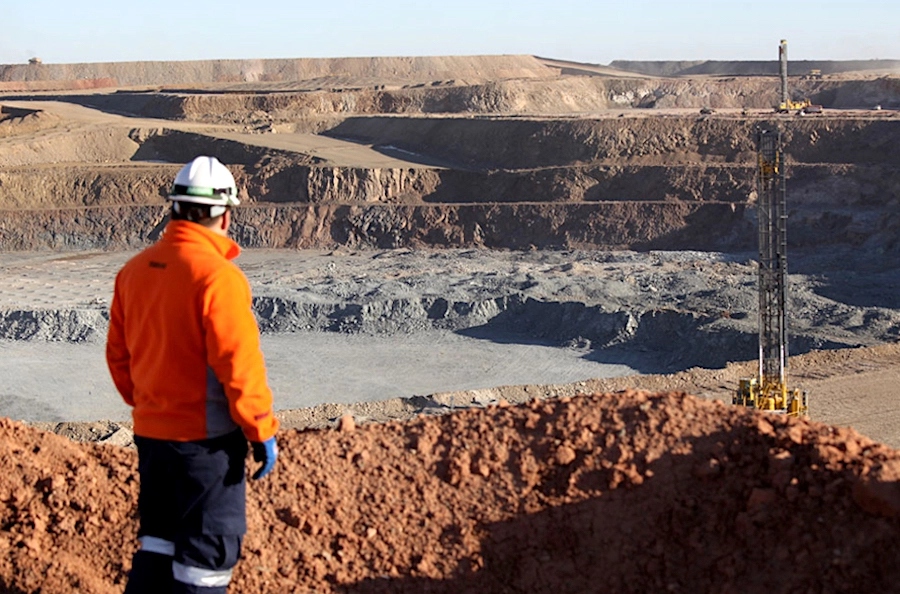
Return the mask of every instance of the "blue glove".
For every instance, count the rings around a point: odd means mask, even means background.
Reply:
[[[251,442],[254,460],[263,464],[252,476],[253,480],[258,480],[268,474],[274,468],[278,453],[278,448],[275,436],[263,442]]]

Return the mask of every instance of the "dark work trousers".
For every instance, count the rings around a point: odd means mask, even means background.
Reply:
[[[173,593],[184,594],[225,594],[232,569],[239,559],[242,536],[246,531],[246,511],[245,459],[248,451],[247,438],[238,430],[223,436],[206,440],[190,442],[166,441],[134,436],[139,456],[140,492],[138,506],[140,525],[138,533],[141,547],[134,557],[125,594]]]

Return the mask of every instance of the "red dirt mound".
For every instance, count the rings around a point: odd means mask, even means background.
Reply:
[[[336,431],[285,431],[279,438],[282,454],[275,474],[250,486],[250,530],[231,592],[720,592],[832,592],[893,591],[900,576],[900,454],[850,430],[728,407],[682,394],[627,392],[528,403],[361,427],[346,422]],[[0,483],[3,498],[0,579],[5,592],[119,592],[133,548],[134,454],[128,450],[79,445],[8,422],[0,423],[0,447],[6,472]]]
[[[115,447],[77,444],[63,437],[40,431],[0,418],[0,464],[3,470],[0,479],[0,584],[0,591],[14,593],[121,592],[136,539],[135,517],[138,483],[136,476],[136,457],[133,451]]]

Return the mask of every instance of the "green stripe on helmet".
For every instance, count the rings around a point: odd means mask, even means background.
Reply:
[[[186,189],[186,194],[194,196],[212,196],[216,194],[215,188],[188,186]]]

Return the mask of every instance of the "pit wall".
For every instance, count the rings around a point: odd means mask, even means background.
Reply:
[[[206,83],[237,82],[298,81],[338,75],[354,77],[393,78],[431,81],[452,78],[475,77],[493,79],[520,77],[545,77],[554,75],[559,71],[544,65],[533,56],[523,55],[500,56],[453,56],[262,59],[175,61],[158,61],[58,64],[22,64],[0,65],[0,81],[35,81],[113,78],[124,86],[167,85],[194,85]]]
[[[739,166],[698,165],[682,167],[591,166],[518,171],[471,171],[444,169],[375,169],[293,166],[282,169],[261,169],[243,178],[248,195],[258,202],[367,203],[412,204],[557,203],[640,201],[699,201],[744,203],[751,198],[754,174],[751,168]]]
[[[329,88],[327,81],[319,81],[325,88],[295,89],[235,89],[224,92],[205,91],[200,89],[164,89],[160,92],[72,96],[65,99],[88,105],[147,117],[215,123],[258,125],[272,122],[289,124],[299,131],[316,131],[316,118],[387,114],[536,115],[582,114],[607,110],[698,109],[706,107],[717,109],[771,110],[781,99],[777,79],[620,79],[589,77],[564,77],[550,80],[521,79],[496,81],[479,84],[444,83],[407,85],[401,88],[361,87]],[[842,81],[799,81],[791,83],[792,98],[806,98],[828,109],[873,109],[877,104],[888,110],[900,107],[900,78],[884,78],[872,80]]]
[[[519,173],[502,171],[487,173],[424,169],[352,169],[270,165],[234,167],[245,205],[237,209],[237,237],[245,247],[311,247],[350,245],[381,247],[422,246],[525,248],[532,247],[586,247],[644,249],[743,249],[755,241],[753,168],[733,166],[560,168]],[[165,193],[179,165],[139,165],[128,167],[11,168],[0,171],[0,250],[57,250],[138,248],[152,240],[165,214]],[[882,165],[796,165],[789,167],[788,187],[789,239],[790,246],[864,245],[895,253],[900,224],[894,203],[900,194],[900,169]]]
[[[590,165],[641,166],[714,164],[754,164],[756,129],[779,127],[783,132],[788,164],[881,164],[900,166],[900,153],[893,148],[900,145],[900,118],[887,113],[878,118],[784,117],[765,118],[699,117],[690,116],[577,119],[424,117],[404,118],[374,116],[345,118],[322,131],[327,136],[372,145],[374,149],[388,151],[399,149],[454,169],[477,171],[541,169]],[[131,161],[158,161],[185,163],[202,150],[217,155],[226,164],[252,165],[275,158],[296,164],[315,164],[321,162],[304,154],[264,148],[207,135],[163,129],[136,129],[121,127],[97,131],[76,129],[68,132],[69,141],[60,142],[52,137],[4,144],[0,152],[0,165],[7,166],[47,163],[102,163]]]
[[[751,323],[744,328],[723,324],[720,317],[672,310],[643,310],[639,304],[633,311],[606,311],[602,305],[589,306],[579,302],[559,302],[538,300],[518,293],[483,300],[453,301],[438,297],[373,301],[362,303],[311,303],[269,296],[254,296],[253,309],[262,333],[278,333],[306,331],[377,335],[397,335],[436,329],[449,330],[468,336],[521,336],[558,345],[577,343],[594,351],[619,347],[665,354],[667,366],[694,365],[722,368],[729,361],[751,359],[757,346]],[[103,340],[108,326],[108,311],[102,307],[66,310],[0,310],[0,339],[58,341],[74,343]],[[814,346],[824,346],[821,340],[801,335],[794,339],[795,352],[805,352]],[[671,336],[681,336],[683,346],[676,351],[671,350]]]
[[[579,165],[601,162],[619,165],[648,165],[714,163],[755,163],[755,132],[758,127],[771,128],[779,126],[784,132],[784,149],[790,163],[900,164],[900,152],[893,149],[900,144],[900,118],[882,119],[862,119],[800,118],[788,116],[764,120],[743,118],[643,117],[568,120],[500,118],[496,119],[355,117],[346,119],[325,134],[380,146],[394,146],[404,150],[446,160],[460,166],[484,170],[499,169],[514,170]]]
[[[328,248],[338,246],[382,248],[417,247],[479,247],[512,249],[559,248],[732,251],[753,250],[756,240],[755,208],[744,204],[688,202],[605,202],[556,204],[464,204],[460,205],[310,204],[241,206],[236,210],[233,237],[246,248]],[[78,208],[3,211],[0,220],[0,251],[56,251],[140,249],[157,239],[165,225],[167,208],[161,199],[159,205],[82,207]],[[789,247],[824,248],[831,246],[857,246],[881,255],[900,254],[900,214],[889,208],[863,204],[832,206],[813,203],[789,206]]]
[[[754,201],[753,127],[761,122],[678,117],[571,121],[499,119],[433,119],[353,118],[333,130],[370,140],[405,144],[430,156],[442,150],[454,160],[494,159],[477,167],[452,169],[363,169],[320,166],[307,157],[194,134],[138,130],[102,130],[108,141],[92,156],[120,154],[118,162],[101,166],[46,163],[0,169],[0,250],[131,249],[151,242],[164,216],[166,190],[179,166],[201,150],[220,155],[233,168],[247,208],[239,210],[238,238],[245,247],[400,246],[571,247],[735,250],[752,244],[756,234],[751,208]],[[892,149],[900,138],[900,122],[889,120],[790,119],[783,120],[788,156],[789,243],[802,246],[863,245],[888,253],[896,253],[900,226],[894,202],[900,193],[900,155]],[[7,154],[29,156],[26,145]],[[528,168],[542,161],[556,162],[555,166]]]
[[[334,203],[431,204],[628,202],[632,201],[749,203],[755,198],[755,170],[750,166],[706,164],[686,166],[610,166],[561,167],[517,172],[509,171],[476,172],[442,169],[371,169],[313,166],[269,162],[260,166],[232,166],[243,201],[261,204]],[[156,165],[137,163],[128,167],[58,166],[51,168],[11,167],[0,170],[0,210],[71,207],[161,204],[180,164]],[[900,193],[900,169],[882,165],[794,165],[788,169],[789,204],[794,208],[882,207]]]
[[[642,117],[587,119],[551,119],[426,117],[402,118],[376,116],[347,118],[322,132],[327,136],[372,145],[376,150],[393,148],[443,162],[450,168],[471,171],[524,170],[601,164],[611,166],[638,165],[642,166],[720,164],[754,165],[756,160],[756,129],[782,129],[788,164],[882,164],[900,166],[900,152],[892,150],[900,144],[900,118],[862,119],[817,117],[801,118],[788,116],[768,119],[683,117]],[[140,152],[122,153],[135,160],[154,159],[176,163],[189,161],[200,150],[211,151],[228,164],[254,165],[266,157],[279,157],[296,164],[316,164],[315,160],[305,155],[258,147],[198,134],[168,130],[132,130],[127,139],[139,145]]]
[[[299,92],[232,92],[227,94],[172,92],[161,102],[146,105],[140,115],[156,117],[173,117],[190,120],[244,122],[248,114],[260,111],[267,113],[276,121],[292,121],[308,115],[419,114],[567,114],[600,111],[609,109],[656,108],[742,107],[761,109],[770,107],[779,100],[775,85],[767,82],[719,81],[714,85],[690,81],[617,79],[589,77],[567,77],[553,80],[509,80],[467,85],[417,86],[389,89],[369,88],[317,89]]]
[[[388,248],[427,246],[440,247],[481,247],[518,249],[568,247],[582,247],[618,249],[679,249],[722,250],[740,245],[744,249],[754,237],[743,206],[730,204],[674,203],[621,203],[551,205],[531,204],[444,205],[262,205],[237,207],[232,235],[240,245],[250,248],[301,248],[345,246]],[[141,248],[158,238],[165,224],[166,206],[158,205],[5,211],[0,219],[0,249],[9,251],[42,250],[68,251],[92,249],[116,250]]]

